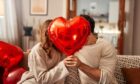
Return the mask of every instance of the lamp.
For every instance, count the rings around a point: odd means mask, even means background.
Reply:
[[[29,39],[31,35],[32,37],[32,29],[34,29],[30,26],[25,26],[24,29],[25,32],[24,35],[26,38],[26,49],[29,49]]]

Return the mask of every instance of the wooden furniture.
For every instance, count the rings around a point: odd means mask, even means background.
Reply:
[[[119,54],[123,54],[123,48],[124,44],[123,46],[124,40],[124,34],[125,20],[125,0],[119,0],[119,15],[118,22],[118,26],[120,33],[118,40],[117,49],[119,53]],[[77,8],[77,0],[66,0],[66,5],[67,3],[66,8],[66,18],[69,19],[75,16],[76,16]],[[69,9],[72,8],[71,10]]]
[[[125,0],[119,0],[119,16],[118,23],[118,27],[120,31],[120,34],[118,40],[118,50],[119,54],[123,54],[123,49],[124,49],[123,45],[124,41],[124,34],[125,20]]]
[[[75,16],[76,16],[77,10],[77,0],[66,0],[66,18],[69,19]],[[69,9],[72,8],[71,10]],[[72,7],[71,8],[71,6],[72,6]]]

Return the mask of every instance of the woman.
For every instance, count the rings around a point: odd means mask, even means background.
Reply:
[[[29,71],[27,71],[23,74],[21,80],[17,83],[20,84],[64,84],[64,79],[69,73],[66,67],[65,66],[63,61],[61,61],[63,58],[62,54],[56,49],[50,40],[47,33],[47,28],[50,23],[53,20],[48,20],[46,21],[45,21],[43,25],[40,27],[39,34],[40,42],[38,43],[32,48],[28,58],[28,61]]]

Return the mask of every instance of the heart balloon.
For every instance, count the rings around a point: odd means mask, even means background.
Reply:
[[[0,66],[4,67],[5,69],[9,70],[18,64],[21,60],[23,56],[23,52],[22,52],[21,48],[18,47],[5,42],[0,41]]]
[[[90,33],[90,26],[89,22],[82,17],[77,16],[77,17],[74,18],[70,20],[67,20],[62,17],[59,17],[53,20],[49,26],[48,29],[48,34],[51,40],[59,50],[66,54],[67,56],[70,55],[74,54],[77,51],[84,45],[87,40],[87,38]]]
[[[17,68],[15,69],[9,73],[6,79],[4,80],[4,84],[17,84],[17,83],[21,78],[22,74],[26,71],[24,68]]]

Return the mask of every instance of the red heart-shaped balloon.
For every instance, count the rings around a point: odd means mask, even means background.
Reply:
[[[59,50],[60,50],[67,55],[71,55],[73,54],[83,46],[87,40],[87,38],[90,33],[90,27],[89,22],[82,17],[76,16],[78,17],[76,17],[72,19],[67,21],[67,20],[62,17],[59,17],[53,20],[49,26],[48,29],[48,34],[51,40]]]
[[[22,49],[18,47],[5,42],[0,41],[0,66],[4,67],[5,69],[9,70],[18,65],[18,64],[21,60],[23,58],[23,54]]]
[[[8,74],[7,78],[4,80],[4,84],[17,84],[17,83],[21,78],[22,74],[26,71],[24,68],[17,68],[13,70],[9,73]]]

